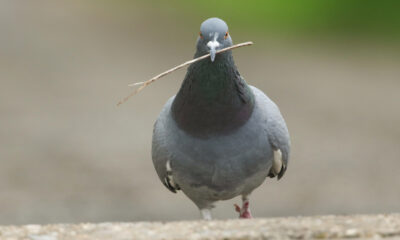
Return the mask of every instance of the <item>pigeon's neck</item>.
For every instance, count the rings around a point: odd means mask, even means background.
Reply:
[[[226,135],[244,124],[249,118],[253,110],[254,104],[254,97],[252,91],[240,75],[234,63],[231,52],[225,52],[217,55],[214,62],[211,62],[209,58],[202,60],[191,65],[188,69],[187,73],[180,89],[174,100],[172,107],[172,114],[179,127],[188,133],[197,137],[208,137],[214,135]],[[195,57],[200,54],[196,53]]]

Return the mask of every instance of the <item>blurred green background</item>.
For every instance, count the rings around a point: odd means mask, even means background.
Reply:
[[[346,35],[350,35],[358,37],[380,35],[383,37],[396,36],[400,30],[400,17],[398,13],[400,6],[398,1],[368,1],[353,0],[345,1],[341,0],[337,1],[322,1],[314,0],[296,1],[292,0],[286,1],[273,0],[265,1],[250,1],[245,3],[238,1],[221,0],[223,1],[197,1],[193,3],[186,1],[172,1],[167,4],[170,6],[174,6],[178,14],[182,11],[188,19],[193,15],[196,19],[205,15],[210,15],[221,16],[237,28],[255,31],[261,34],[272,33],[308,36],[325,35],[331,36]]]
[[[269,180],[252,194],[252,211],[256,217],[289,216],[323,214],[384,213],[400,211],[400,147],[400,87],[399,16],[400,2],[396,1],[180,1],[139,1],[117,0],[52,1],[48,0],[26,1],[0,0],[0,224],[198,219],[199,214],[196,208],[182,193],[172,194],[160,182],[153,168],[150,155],[152,126],[165,101],[177,92],[186,71],[176,72],[158,81],[120,107],[115,104],[130,92],[129,83],[143,81],[192,57],[200,24],[207,18],[217,16],[227,21],[234,42],[255,41],[255,46],[234,50],[235,62],[248,83],[261,89],[278,104],[287,122],[292,138],[292,157],[287,174],[280,182]],[[223,219],[237,217],[232,205],[241,199],[234,199],[217,205],[213,216]]]

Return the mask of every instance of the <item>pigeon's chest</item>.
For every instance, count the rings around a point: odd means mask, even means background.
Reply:
[[[199,182],[204,183],[215,188],[227,189],[227,185],[232,186],[237,186],[244,182],[244,180],[260,173],[266,174],[271,165],[272,156],[272,152],[266,131],[266,121],[255,112],[250,118],[247,123],[235,131],[227,135],[213,136],[206,138],[197,138],[190,135],[177,127],[172,118],[168,122],[167,127],[168,131],[166,141],[167,146],[173,166],[181,179],[194,183]]]

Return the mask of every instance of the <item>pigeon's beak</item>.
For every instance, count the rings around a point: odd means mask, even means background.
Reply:
[[[207,45],[207,46],[209,49],[211,59],[212,63],[215,59],[217,46],[218,48],[220,45],[220,44],[216,39],[215,37],[214,40],[208,42]]]

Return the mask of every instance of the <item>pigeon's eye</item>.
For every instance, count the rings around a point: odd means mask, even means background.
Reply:
[[[203,36],[201,32],[199,32],[199,35],[202,40],[203,38]]]
[[[228,32],[226,32],[224,38],[225,40],[228,36]]]

